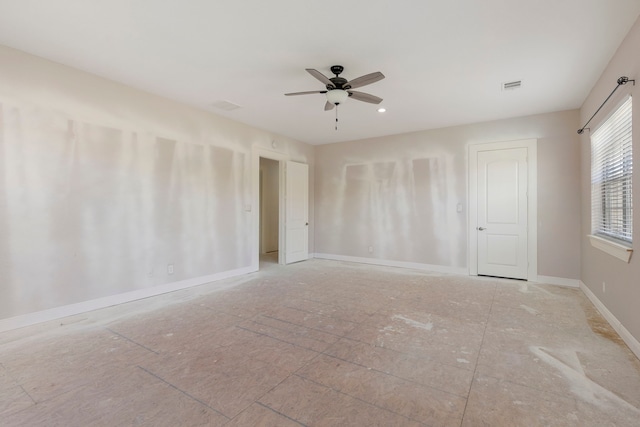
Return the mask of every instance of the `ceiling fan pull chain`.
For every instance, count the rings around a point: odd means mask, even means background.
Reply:
[[[335,122],[336,120],[335,129],[337,132],[338,128],[338,104],[336,104],[336,110],[335,108],[336,113],[336,117]]]

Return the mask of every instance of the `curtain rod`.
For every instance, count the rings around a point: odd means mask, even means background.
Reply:
[[[617,79],[617,85],[611,93],[600,106],[587,122],[581,129],[577,130],[577,134],[582,134],[588,125],[591,121],[602,108],[611,97],[621,85],[624,85],[630,81],[633,82],[634,87],[635,85],[635,80],[630,80],[627,76],[623,76]]]

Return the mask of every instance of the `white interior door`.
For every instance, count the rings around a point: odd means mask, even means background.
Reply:
[[[527,198],[528,180],[527,148],[514,148],[478,152],[477,159],[477,245],[477,274],[522,279],[528,279],[528,202]]]
[[[286,191],[285,195],[286,199],[286,214],[285,218],[286,240],[285,248],[286,254],[285,262],[286,264],[308,259],[308,164],[287,161],[285,171]]]

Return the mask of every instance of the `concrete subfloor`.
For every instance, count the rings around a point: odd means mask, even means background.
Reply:
[[[579,290],[507,280],[454,276],[323,260],[319,259],[282,267],[266,260],[256,273],[0,334],[0,424],[4,426],[112,426],[119,425],[186,426],[634,426],[640,425],[640,362]]]

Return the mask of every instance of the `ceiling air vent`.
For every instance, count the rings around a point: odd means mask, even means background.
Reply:
[[[240,108],[242,107],[238,105],[227,101],[222,100],[216,102],[211,105],[214,107],[223,110],[228,111],[232,111]]]
[[[520,80],[516,80],[518,81],[514,81],[502,83],[502,89],[503,91],[510,90],[519,89],[522,85],[522,81]]]

